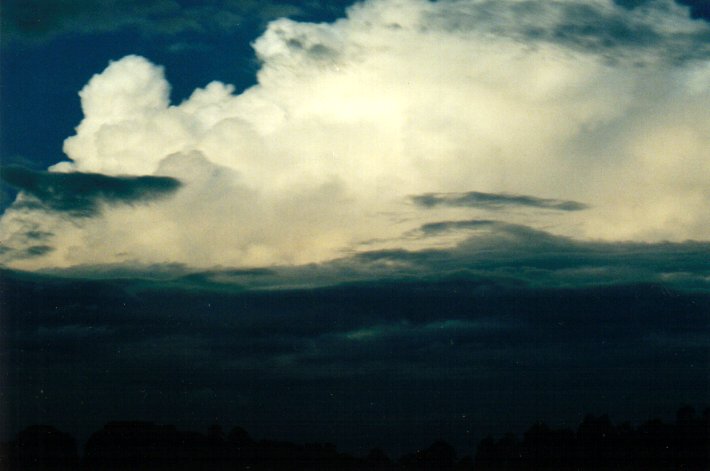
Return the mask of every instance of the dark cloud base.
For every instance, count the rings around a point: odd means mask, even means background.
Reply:
[[[158,176],[122,176],[118,177],[89,173],[58,173],[32,170],[17,166],[5,166],[0,169],[0,176],[5,182],[23,192],[27,199],[15,203],[14,209],[22,208],[61,212],[80,217],[89,217],[98,214],[100,203],[117,204],[132,204],[150,201],[173,193],[181,186],[180,182],[174,178]]]
[[[307,289],[258,290],[201,288],[193,280],[87,279],[35,275],[8,271],[2,273],[3,402],[8,413],[7,434],[33,423],[49,423],[83,438],[109,420],[126,419],[151,420],[204,431],[215,420],[227,427],[238,424],[260,436],[299,441],[334,441],[349,451],[379,445],[395,453],[424,446],[441,437],[469,453],[483,434],[519,431],[541,418],[556,426],[579,422],[585,413],[609,413],[621,420],[638,421],[650,416],[668,416],[682,402],[703,406],[709,394],[710,292],[678,289],[659,284],[627,283],[603,286],[539,288],[492,279],[470,278],[370,281]],[[248,279],[274,276],[268,272],[241,271],[231,275]]]

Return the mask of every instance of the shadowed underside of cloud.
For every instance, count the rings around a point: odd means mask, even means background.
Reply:
[[[577,211],[589,208],[585,204],[574,201],[540,198],[534,196],[500,193],[489,193],[472,191],[461,193],[429,193],[412,196],[411,200],[418,206],[426,208],[441,207],[467,207],[489,209],[499,209],[512,206],[520,206],[567,211]]]
[[[133,204],[150,201],[174,193],[180,186],[180,182],[174,178],[151,176],[130,176],[120,177],[89,173],[57,173],[31,170],[17,166],[7,166],[0,169],[0,178],[23,193],[29,198],[21,203],[27,208],[69,213],[74,216],[85,217],[95,216],[99,210],[99,203],[120,204]]]
[[[613,242],[578,240],[553,234],[522,225],[493,220],[475,219],[426,223],[410,235],[417,237],[430,237],[448,233],[458,233],[465,238],[453,247],[416,250],[398,249],[373,250],[323,263],[291,266],[287,265],[233,269],[228,267],[198,270],[187,265],[173,264],[140,265],[133,262],[128,265],[87,265],[44,271],[63,277],[80,277],[88,279],[136,278],[153,281],[171,289],[214,290],[219,292],[305,288],[312,289],[340,284],[402,281],[433,282],[444,280],[468,280],[508,288],[552,289],[646,283],[664,285],[674,289],[710,291],[710,242],[700,241],[647,243],[639,242]]]
[[[464,220],[460,221],[444,221],[426,224],[419,229],[420,235],[429,236],[456,231],[472,235],[454,247],[442,249],[410,250],[382,250],[363,253],[335,263],[356,272],[356,267],[364,273],[388,273],[388,277],[439,279],[449,277],[471,279],[489,279],[507,286],[527,286],[548,287],[610,285],[622,283],[659,283],[680,288],[710,290],[710,242],[689,241],[678,243],[663,242],[657,243],[587,241],[558,236],[525,226],[490,220]]]

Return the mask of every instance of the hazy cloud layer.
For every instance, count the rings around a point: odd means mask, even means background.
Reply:
[[[197,3],[178,0],[123,0],[74,0],[61,2],[44,0],[6,0],[3,5],[2,25],[5,35],[15,39],[40,39],[62,34],[86,34],[115,31],[125,29],[135,29],[149,35],[172,35],[183,32],[203,32],[228,31],[256,18],[261,22],[283,16],[299,16],[318,11],[322,14],[340,12],[347,1],[321,1],[301,2],[285,0],[260,1],[246,0],[208,0]],[[568,9],[571,14],[590,14],[597,19],[598,31],[577,29],[573,26],[553,30],[554,35],[590,39],[595,35],[600,36],[608,42],[618,39],[625,43],[635,35],[642,41],[655,36],[650,30],[641,30],[628,26],[615,15],[609,13],[601,15],[593,8],[573,8]],[[710,21],[710,7],[705,0],[674,0],[687,17]],[[614,0],[614,4],[631,9],[653,7],[665,2],[656,0]],[[541,12],[535,1],[524,1],[515,6],[517,12]],[[531,27],[528,31],[533,35],[544,33],[544,28]],[[495,8],[495,2],[486,1],[482,7],[489,10]]]
[[[96,217],[70,220],[22,206],[25,191],[0,221],[0,235],[13,249],[2,256],[12,267],[30,269],[99,264],[182,264],[193,267],[286,265],[332,260],[357,251],[401,249],[408,251],[455,246],[468,236],[454,231],[432,231],[426,224],[488,218],[485,207],[506,206],[505,222],[580,240],[659,242],[707,239],[710,168],[706,163],[710,145],[710,58],[709,24],[689,18],[688,9],[670,1],[643,2],[632,9],[610,1],[472,1],[372,0],[350,7],[347,18],[331,23],[313,24],[284,19],[273,21],[253,46],[261,63],[257,85],[236,96],[232,87],[215,81],[178,104],[171,104],[162,68],[141,57],[127,56],[93,77],[80,93],[84,118],[63,148],[70,160],[51,167],[51,173],[79,172],[175,178],[184,184],[180,191],[148,206],[113,206]],[[33,244],[21,235],[30,230],[53,234],[44,244],[55,248],[41,257],[15,257]],[[424,208],[411,205],[410,195],[443,195],[447,203]],[[430,237],[411,236],[423,227]],[[542,207],[567,211],[538,211]]]
[[[251,23],[263,23],[279,17],[308,15],[317,12],[323,15],[339,13],[349,1],[321,1],[301,2],[290,0],[259,1],[251,0],[206,0],[199,2],[176,0],[75,0],[65,1],[43,0],[8,0],[3,3],[2,27],[5,41],[11,43],[16,40],[31,41],[50,39],[60,35],[94,34],[127,30],[134,30],[151,37],[160,36],[173,36],[183,33],[214,34],[231,32]]]

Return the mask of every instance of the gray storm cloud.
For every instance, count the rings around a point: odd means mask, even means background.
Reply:
[[[136,204],[153,200],[175,192],[180,186],[179,181],[171,178],[150,176],[112,177],[100,174],[74,172],[70,173],[44,172],[34,171],[17,166],[0,167],[0,178],[23,192],[24,201],[15,202],[15,209],[25,207],[47,211],[65,212],[74,217],[90,217],[98,213],[100,204]]]
[[[261,63],[257,85],[237,95],[232,86],[214,81],[179,104],[171,104],[162,68],[141,57],[131,56],[112,62],[80,91],[84,118],[63,147],[69,160],[51,167],[51,173],[79,172],[117,176],[167,177],[181,181],[181,190],[148,205],[110,206],[82,221],[20,205],[24,193],[0,220],[7,264],[27,269],[95,264],[178,263],[196,267],[298,264],[330,260],[362,249],[418,248],[457,241],[402,236],[435,221],[489,219],[491,210],[507,222],[545,228],[560,236],[582,239],[646,241],[704,239],[708,237],[710,189],[710,50],[702,40],[710,35],[708,23],[690,19],[687,9],[671,1],[647,2],[631,10],[610,1],[473,1],[371,0],[350,7],[347,17],[330,24],[312,24],[283,19],[273,21],[253,46]],[[46,253],[22,258],[29,230],[52,234]],[[495,204],[452,204],[450,195],[502,195]],[[411,195],[449,195],[447,202],[424,208],[411,203]],[[533,211],[556,203],[585,211]]]

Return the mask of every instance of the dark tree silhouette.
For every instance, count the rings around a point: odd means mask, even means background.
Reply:
[[[394,462],[379,448],[375,448],[370,450],[364,461],[364,466],[368,469],[375,471],[385,471],[389,470],[394,469]]]
[[[424,450],[420,450],[415,453],[404,455],[400,460],[400,466],[406,470],[421,471],[448,471],[453,470],[456,456],[455,451],[452,446],[443,441],[436,441],[431,446]]]
[[[1,469],[20,470],[76,470],[79,465],[79,458],[76,443],[73,437],[50,426],[42,425],[34,425],[20,432],[14,440],[6,445],[3,460],[7,462],[7,467],[0,466]]]
[[[480,442],[473,459],[468,455],[457,462],[455,448],[443,441],[437,441],[427,448],[403,456],[395,463],[381,449],[373,449],[362,459],[338,452],[335,445],[328,443],[295,444],[290,442],[267,440],[255,441],[243,428],[234,427],[226,436],[221,426],[215,424],[204,433],[181,431],[172,426],[137,421],[129,422],[110,422],[91,436],[86,444],[83,459],[79,460],[76,444],[72,437],[50,426],[36,425],[21,431],[14,440],[0,448],[0,470],[84,470],[150,470],[165,471],[198,470],[309,471],[327,470],[360,471],[589,471],[594,470],[705,471],[710,469],[710,408],[699,415],[691,406],[682,406],[677,413],[675,423],[669,424],[657,419],[648,421],[635,428],[629,424],[614,425],[608,416],[587,415],[575,431],[567,429],[555,430],[541,422],[532,425],[523,435],[522,440],[510,433],[497,440],[489,436]]]
[[[532,467],[538,469],[553,469],[562,471],[574,469],[574,433],[570,430],[552,430],[545,424],[541,422],[534,425],[525,433],[521,449],[521,459],[524,459]]]
[[[675,424],[667,424],[657,419],[648,421],[636,428],[627,423],[615,427],[608,416],[587,415],[575,433],[570,430],[552,430],[543,423],[534,424],[524,435],[523,441],[519,442],[515,436],[508,435],[498,440],[488,437],[480,442],[476,454],[474,465],[475,471],[570,470],[590,471],[603,470],[629,471],[634,470],[665,471],[678,470],[704,471],[710,469],[710,415],[707,409],[699,418],[692,407],[685,406],[678,410]]]

